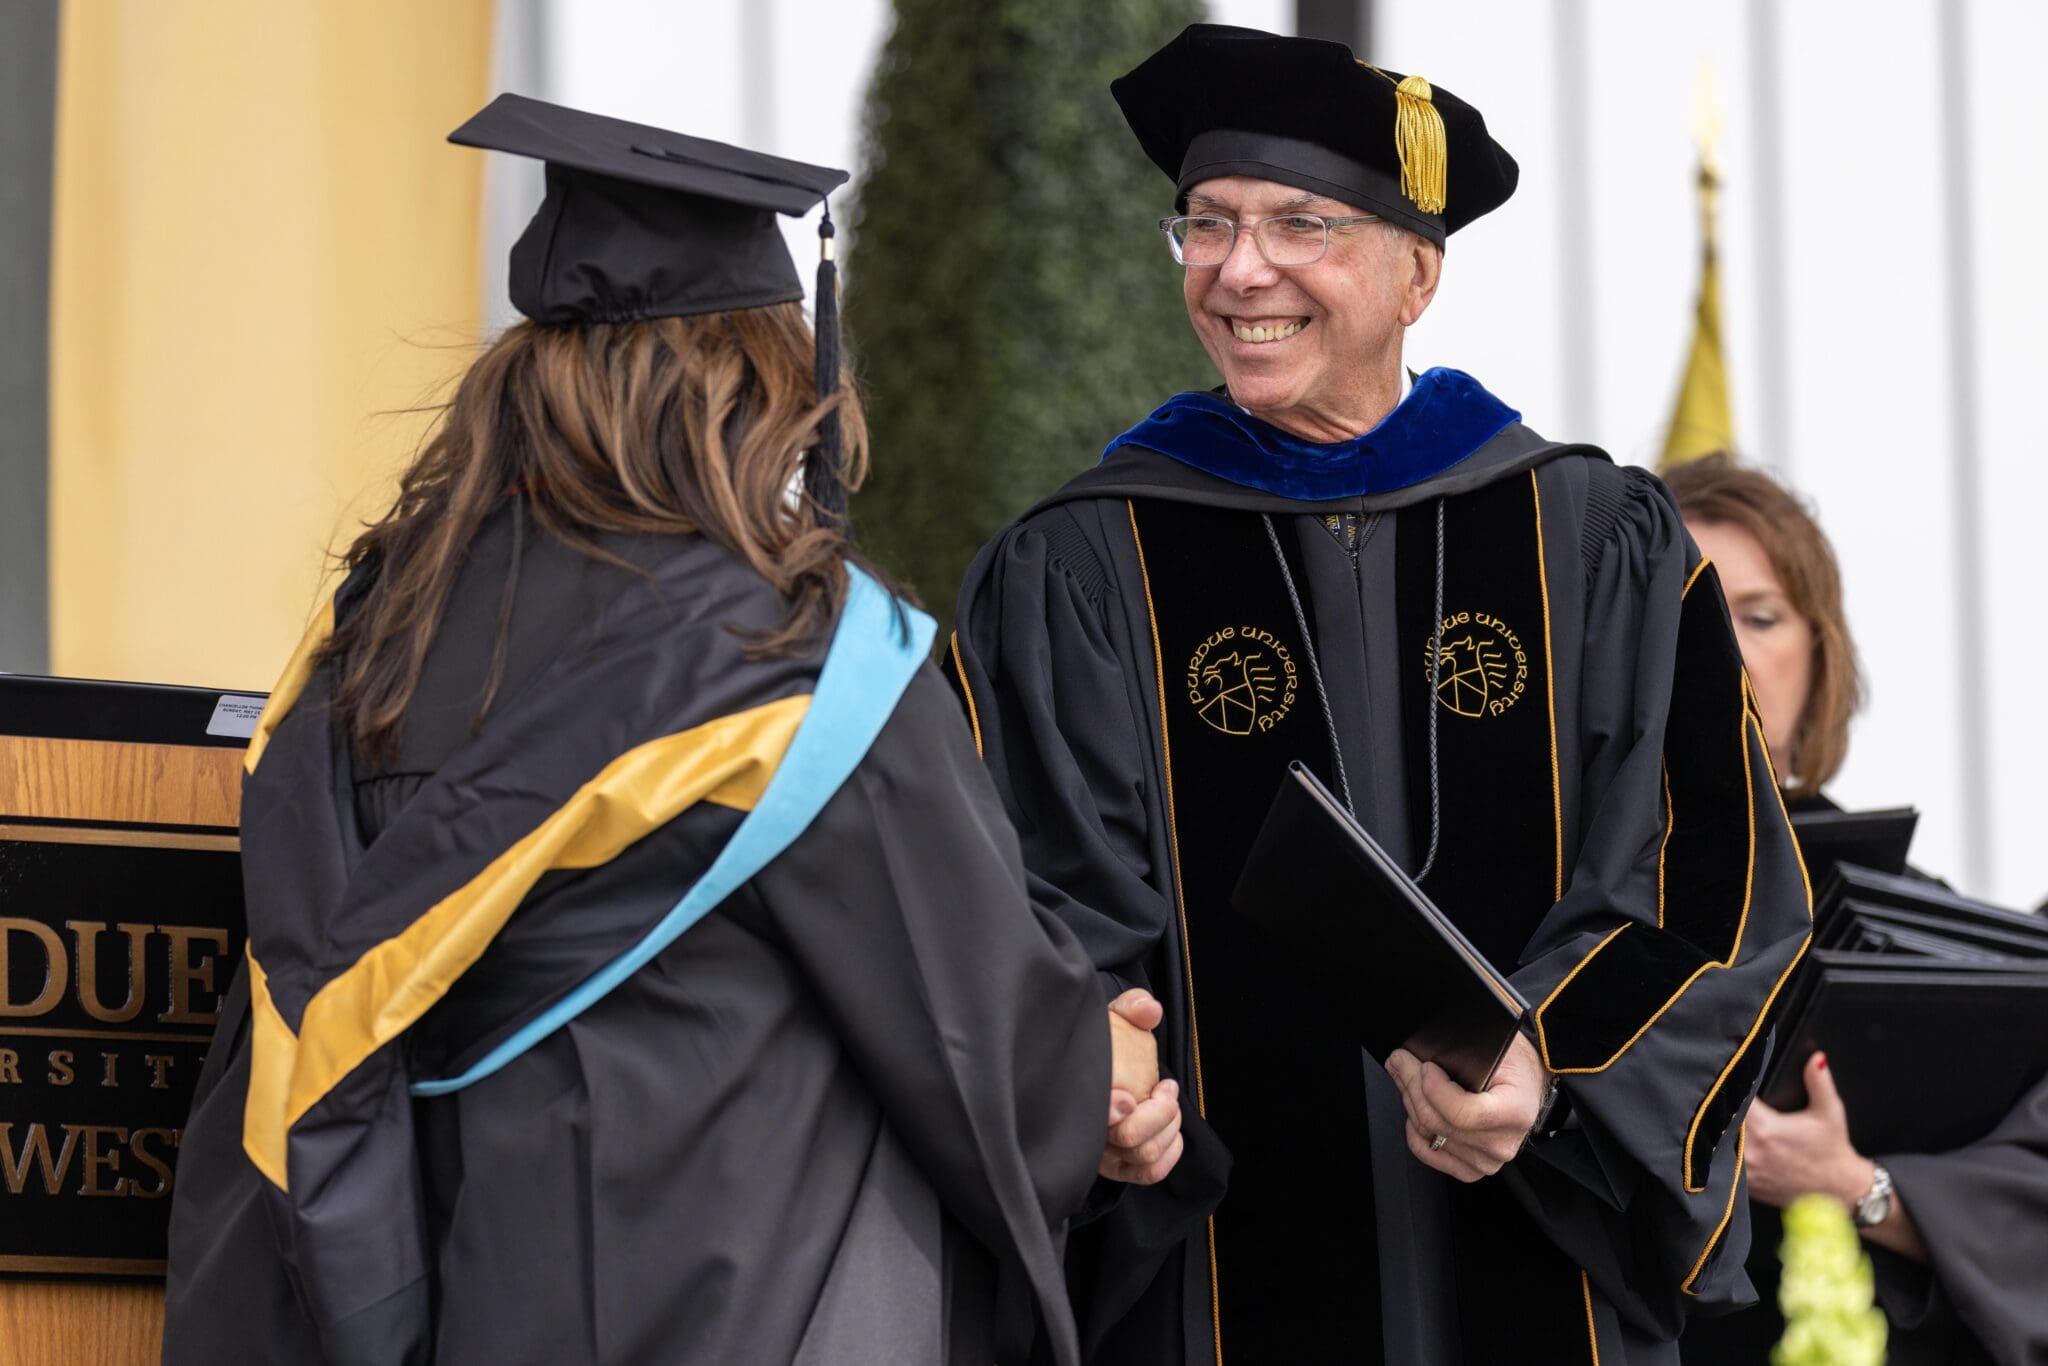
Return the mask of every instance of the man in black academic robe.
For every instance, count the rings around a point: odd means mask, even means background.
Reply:
[[[1101,1183],[1067,1260],[1084,1349],[1096,1361],[1670,1362],[1687,1315],[1746,1300],[1740,1125],[1766,1051],[1763,1011],[1807,944],[1810,901],[1718,588],[1659,481],[1588,448],[1546,442],[1468,375],[1437,368],[1406,381],[1399,340],[1433,295],[1445,235],[1507,199],[1516,171],[1473,108],[1425,82],[1358,64],[1341,45],[1197,25],[1112,87],[1142,144],[1176,183],[1181,216],[1165,225],[1186,274],[1190,317],[1227,386],[1175,397],[983,551],[962,590],[950,658],[981,748],[1021,834],[1034,889],[1082,938],[1110,996],[1140,986],[1162,999],[1161,1069],[1182,1083],[1180,1115],[1119,1136],[1131,1144],[1179,1131],[1183,1155],[1157,1185]],[[1298,759],[1327,783],[1536,1007],[1488,1092],[1473,1094],[1401,1051],[1382,1070],[1343,1024],[1344,966],[1285,952],[1230,912],[1227,899],[1287,764]]]

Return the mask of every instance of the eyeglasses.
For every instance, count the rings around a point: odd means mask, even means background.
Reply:
[[[1383,221],[1373,214],[1327,217],[1310,214],[1284,214],[1241,224],[1217,215],[1194,215],[1169,217],[1158,222],[1176,261],[1186,267],[1216,267],[1227,261],[1241,228],[1250,228],[1259,252],[1268,263],[1280,267],[1306,266],[1320,260],[1327,251],[1330,229]]]

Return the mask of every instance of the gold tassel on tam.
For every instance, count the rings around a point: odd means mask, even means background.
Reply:
[[[1433,104],[1431,85],[1422,76],[1410,75],[1397,84],[1396,140],[1401,169],[1401,190],[1425,213],[1440,213],[1445,209],[1447,180],[1447,137],[1441,114]]]
[[[1424,213],[1443,213],[1447,200],[1448,137],[1440,112],[1434,105],[1431,83],[1419,75],[1410,75],[1396,82],[1390,74],[1361,60],[1357,64],[1395,84],[1397,101],[1395,135],[1401,174],[1401,191]]]

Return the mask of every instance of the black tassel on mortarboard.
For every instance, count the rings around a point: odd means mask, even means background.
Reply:
[[[818,229],[821,246],[815,293],[816,392],[821,403],[839,392],[841,378],[841,344],[834,249],[835,230],[827,203]],[[845,525],[847,509],[839,412],[834,408],[819,423],[817,444],[806,467],[806,489],[828,524]]]

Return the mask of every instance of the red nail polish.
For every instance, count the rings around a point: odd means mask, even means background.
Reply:
[[[1823,1071],[1827,1070],[1827,1061],[1824,1053],[1816,1054],[1817,1064],[1817,1069]]]

